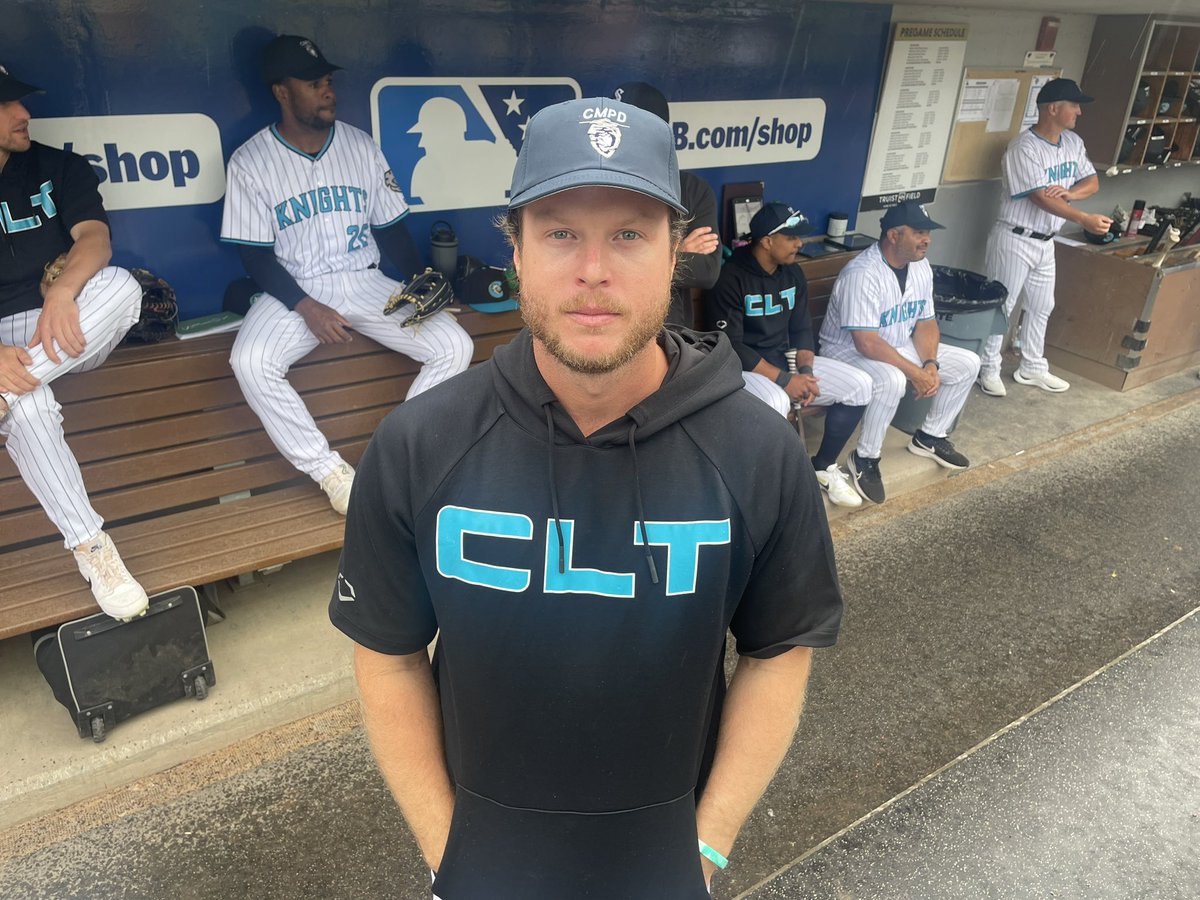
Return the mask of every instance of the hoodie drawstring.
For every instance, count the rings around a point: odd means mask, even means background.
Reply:
[[[640,475],[637,460],[635,444],[636,422],[629,428],[628,441],[632,457],[635,480],[635,490],[639,525],[641,533],[645,556],[653,584],[658,584],[659,580],[656,567],[650,547],[644,513],[644,507],[640,483]]]
[[[553,514],[557,533],[558,545],[558,568],[559,574],[565,574],[565,545],[559,513],[559,508],[557,492],[554,475],[554,430],[552,414],[550,405],[546,404],[543,408],[545,412],[548,431],[548,470]]]

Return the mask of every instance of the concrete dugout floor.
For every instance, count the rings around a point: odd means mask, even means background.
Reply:
[[[819,653],[805,720],[789,758],[743,833],[730,870],[716,883],[716,897],[737,896],[978,743],[1200,604],[1200,478],[1194,470],[1200,409],[1194,371],[1122,395],[1075,378],[1071,392],[1057,397],[1013,384],[1005,401],[974,393],[955,440],[976,465],[955,476],[903,451],[904,435],[891,434],[882,463],[890,500],[882,507],[830,514],[848,603],[846,627],[839,647]],[[104,746],[80,741],[33,666],[27,639],[0,643],[0,829],[0,885],[12,897],[421,897],[427,876],[366,752],[352,706],[348,646],[323,619],[335,558],[329,556],[294,564],[224,599],[230,619],[209,629],[219,683],[206,703],[177,703],[118,726]]]

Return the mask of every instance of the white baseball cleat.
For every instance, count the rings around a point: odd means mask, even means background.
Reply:
[[[1071,386],[1068,382],[1048,372],[1025,373],[1018,369],[1013,373],[1013,377],[1016,382],[1025,385],[1034,386],[1053,393],[1065,392]]]
[[[823,470],[816,470],[816,478],[822,489],[826,491],[831,501],[834,505],[854,508],[862,505],[862,499],[853,487],[847,474],[835,463]]]
[[[1007,391],[998,373],[981,373],[978,378],[977,382],[982,392],[990,396],[999,397],[1006,397]]]
[[[351,466],[343,462],[320,482],[320,487],[327,495],[334,510],[344,516],[347,512],[355,471]]]
[[[148,598],[146,592],[127,570],[111,539],[105,532],[101,531],[95,538],[75,548],[73,552],[80,573],[90,584],[92,592],[102,611],[113,618],[127,621],[144,615],[148,606]]]

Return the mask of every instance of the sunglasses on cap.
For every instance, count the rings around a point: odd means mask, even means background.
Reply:
[[[766,234],[766,236],[770,236],[785,229],[794,228],[803,223],[807,223],[807,219],[801,214],[794,213]]]

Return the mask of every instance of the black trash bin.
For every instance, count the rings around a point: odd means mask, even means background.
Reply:
[[[990,281],[983,275],[966,270],[942,266],[933,266],[935,311],[943,342],[980,354],[988,336],[1005,334],[1008,326],[1007,317],[1003,308],[1008,295],[1007,287],[997,281]]]

